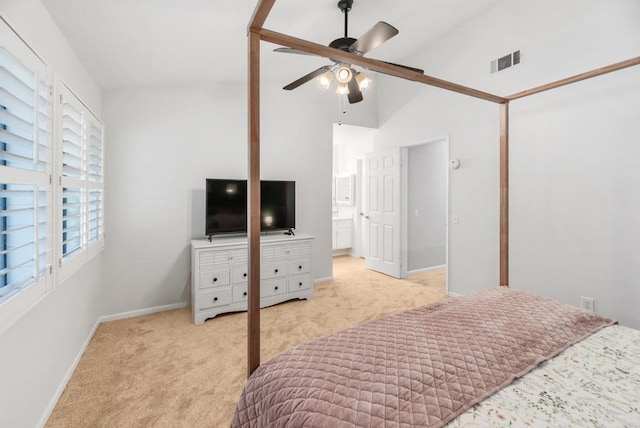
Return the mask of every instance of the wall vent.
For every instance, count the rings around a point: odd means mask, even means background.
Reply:
[[[491,61],[490,67],[491,73],[497,72],[513,66],[519,64],[521,59],[520,50],[516,51],[501,57],[495,60]]]

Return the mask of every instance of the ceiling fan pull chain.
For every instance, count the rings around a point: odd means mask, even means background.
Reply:
[[[346,112],[346,96],[344,95],[338,95],[338,125],[342,125],[342,116],[347,113]]]

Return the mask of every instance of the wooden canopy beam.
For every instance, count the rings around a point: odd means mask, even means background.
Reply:
[[[421,83],[466,95],[497,103],[503,103],[507,101],[505,98],[488,93],[409,70],[405,68],[381,61],[368,58],[297,38],[265,29],[256,30],[260,34],[261,40],[296,49],[308,53],[325,57],[330,59],[360,66],[370,70]]]
[[[559,87],[574,83],[591,78],[640,64],[640,57],[636,57],[631,59],[600,68],[563,79],[514,94],[506,97],[509,100],[513,100],[521,98]]]
[[[255,8],[252,16],[249,23],[248,28],[248,32],[259,30],[262,28],[276,0],[259,0]]]

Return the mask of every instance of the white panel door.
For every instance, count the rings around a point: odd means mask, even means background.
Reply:
[[[365,164],[367,185],[366,200],[364,212],[368,234],[368,241],[365,251],[365,266],[371,269],[397,278],[401,277],[400,239],[401,235],[400,214],[401,191],[400,186],[400,148],[395,148],[367,154]]]

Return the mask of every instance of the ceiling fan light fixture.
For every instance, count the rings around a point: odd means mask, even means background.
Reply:
[[[372,82],[372,80],[363,72],[358,72],[356,75],[356,82],[357,82],[360,89],[361,90],[368,88]]]
[[[336,89],[336,94],[342,95],[346,95],[349,94],[349,89],[347,84],[345,83],[339,83]]]
[[[352,73],[350,67],[347,65],[341,65],[336,71],[335,73],[337,82],[341,84],[345,84],[349,82],[350,81],[352,77]]]
[[[328,70],[317,78],[317,80],[320,86],[325,89],[329,89],[334,77],[332,71]]]

